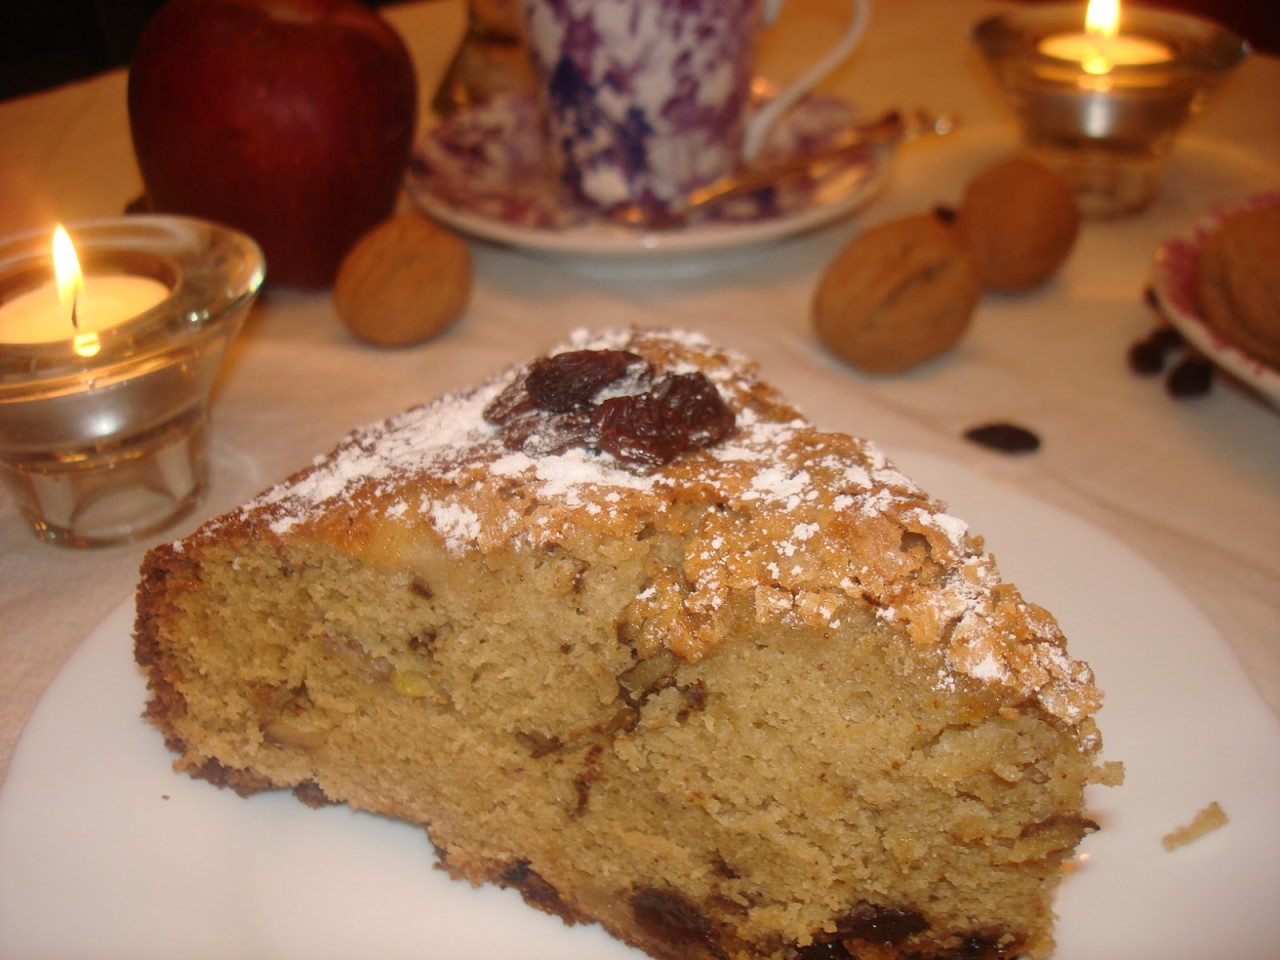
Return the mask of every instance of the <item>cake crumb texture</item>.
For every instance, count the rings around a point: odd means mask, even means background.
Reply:
[[[592,922],[660,960],[942,960],[1051,955],[1052,895],[1079,839],[1096,828],[1082,805],[1085,784],[1114,781],[1093,716],[1102,701],[1088,665],[1070,657],[1055,619],[1004,581],[980,540],[866,441],[816,429],[739,358],[690,333],[624,331],[578,336],[554,352],[620,350],[639,358],[623,375],[555,413],[520,414],[518,431],[493,420],[529,372],[527,367],[357,432],[307,470],[143,561],[135,654],[149,675],[149,717],[164,733],[178,769],[246,794],[285,787],[310,804],[342,803],[424,824],[446,870],[457,879],[517,887],[531,904],[574,922]],[[613,456],[582,430],[611,399],[661,393],[670,377],[705,376],[732,415],[728,432],[658,464]]]
[[[1166,851],[1171,852],[1196,841],[1206,835],[1227,825],[1229,819],[1217,801],[1213,801],[1197,813],[1190,823],[1178,827],[1163,836],[1161,841]]]

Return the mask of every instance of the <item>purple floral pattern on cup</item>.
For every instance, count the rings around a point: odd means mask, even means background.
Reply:
[[[764,17],[765,0],[522,0],[526,38],[539,82],[538,97],[552,165],[570,196],[606,211],[623,205],[658,210],[675,206],[693,190],[730,172],[744,160],[744,142],[763,118],[750,116],[750,92],[758,37]],[[842,56],[861,34],[861,18],[856,14],[848,32],[831,51]],[[785,91],[786,106],[819,78],[813,75]],[[854,0],[853,10],[862,13],[860,0]],[[771,13],[777,0],[768,0]]]
[[[438,206],[500,224],[543,231],[571,230],[601,221],[596,207],[566,196],[547,161],[547,146],[534,102],[524,95],[511,95],[462,111],[431,130],[421,139],[411,160],[407,183],[411,195],[428,208]],[[858,119],[852,105],[833,97],[813,95],[806,97],[777,124],[763,148],[758,162],[768,164],[816,151],[834,141]],[[818,184],[808,175],[796,175],[753,195],[740,197],[697,214],[694,223],[750,224],[794,216],[814,207]],[[889,159],[885,151],[872,148],[849,157],[827,177],[840,177],[850,191],[882,174]]]
[[[525,4],[527,35],[536,66],[544,74],[543,107],[550,146],[564,183],[573,195],[606,207],[628,203],[659,207],[734,166],[742,139],[759,16],[757,0],[706,0],[697,4],[672,0],[533,0]]]

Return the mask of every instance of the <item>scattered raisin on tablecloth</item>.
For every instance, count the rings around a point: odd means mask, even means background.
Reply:
[[[1173,327],[1160,325],[1156,327],[1149,335],[1131,345],[1128,355],[1129,365],[1132,371],[1141,375],[1154,375],[1164,372],[1170,356],[1183,349],[1185,345],[1181,334]]]
[[[1133,343],[1127,353],[1128,366],[1133,373],[1142,376],[1156,376],[1168,372],[1163,381],[1166,392],[1176,399],[1190,399],[1204,396],[1212,389],[1214,374],[1211,362],[1190,347],[1180,332],[1166,321],[1153,288],[1147,285],[1143,295],[1144,302],[1157,315],[1158,323],[1147,336]],[[1180,359],[1168,370],[1170,361],[1180,355]]]
[[[1017,454],[1036,452],[1041,445],[1040,437],[1031,430],[1016,424],[1005,422],[996,422],[972,427],[964,433],[965,438],[984,447],[1006,453]]]
[[[1165,381],[1165,388],[1171,396],[1180,399],[1197,397],[1207,394],[1212,387],[1213,373],[1212,364],[1206,359],[1197,355],[1191,355],[1179,362],[1170,372]]]

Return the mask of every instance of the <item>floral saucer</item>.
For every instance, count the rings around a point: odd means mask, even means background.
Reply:
[[[1261,207],[1280,205],[1280,190],[1252,195],[1246,199],[1216,207],[1184,232],[1165,241],[1157,251],[1152,273],[1152,289],[1161,312],[1192,346],[1221,368],[1252,387],[1275,406],[1280,407],[1280,372],[1225,340],[1206,321],[1200,309],[1197,290],[1198,261],[1205,238],[1231,214]]]
[[[869,202],[887,180],[892,151],[887,148],[869,148],[817,180],[798,175],[762,192],[729,201],[676,229],[652,230],[616,223],[565,195],[545,160],[545,147],[534,102],[527,96],[509,96],[458,112],[422,137],[411,159],[407,185],[411,198],[425,212],[445,225],[476,237],[540,252],[600,259],[649,259],[706,251],[723,251],[774,241],[828,223]],[[852,106],[835,98],[813,95],[805,98],[779,122],[762,151],[759,163],[768,164],[823,147],[857,119]]]

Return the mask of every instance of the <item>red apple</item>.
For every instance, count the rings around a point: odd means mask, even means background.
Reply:
[[[331,284],[341,259],[358,238],[390,214],[413,142],[417,112],[417,78],[405,44],[390,26],[356,0],[170,0],[147,25],[136,47],[128,82],[129,115],[135,151],[152,210],[198,216],[232,225],[254,237],[265,251],[269,279],[276,284],[314,288]]]

